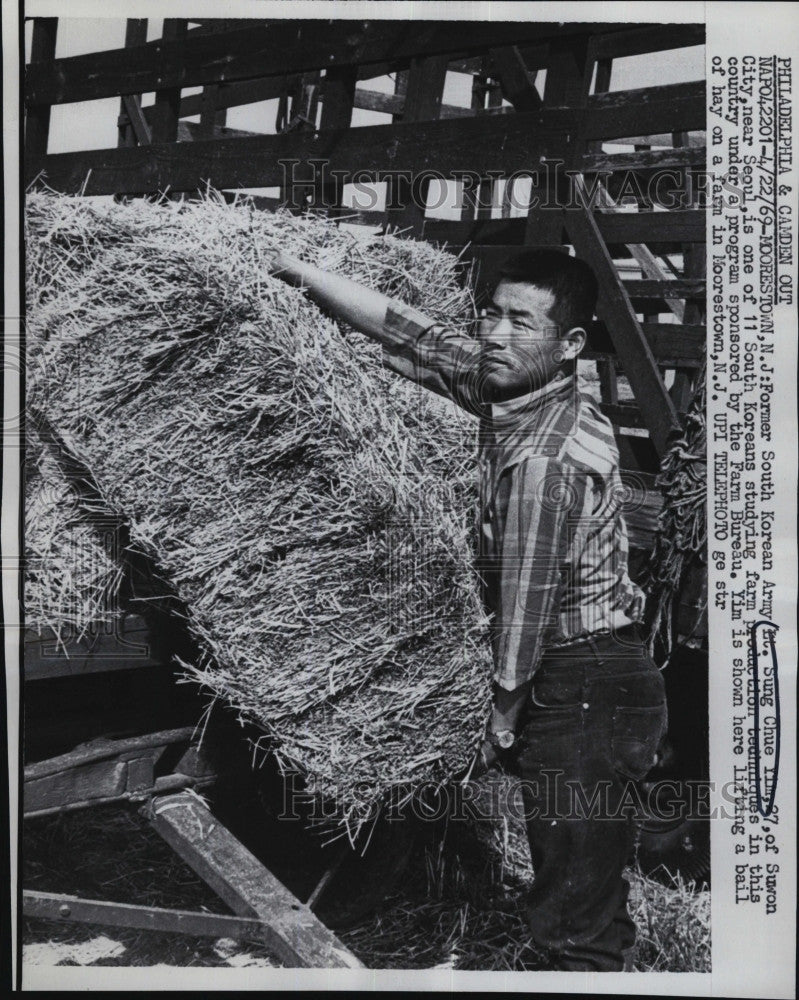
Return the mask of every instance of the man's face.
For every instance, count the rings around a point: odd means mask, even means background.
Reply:
[[[491,301],[484,310],[478,326],[478,336],[482,346],[480,368],[481,376],[500,382],[507,391],[506,399],[528,393],[549,383],[563,362],[566,343],[562,338],[563,332],[549,314],[556,298],[552,292],[532,284],[507,281],[502,280],[498,286]]]

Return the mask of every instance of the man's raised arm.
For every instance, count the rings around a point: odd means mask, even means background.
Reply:
[[[491,383],[477,378],[480,350],[478,341],[436,324],[433,319],[416,309],[347,278],[302,262],[279,251],[274,258],[270,269],[275,275],[292,284],[305,288],[316,303],[336,317],[382,345],[384,363],[399,374],[456,402],[475,415],[480,415],[491,396]],[[476,400],[472,385],[482,385],[485,397]]]

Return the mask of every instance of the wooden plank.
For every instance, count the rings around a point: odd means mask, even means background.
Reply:
[[[161,81],[157,78],[155,87],[142,88],[142,92],[155,89],[155,102],[152,109],[151,126],[152,142],[157,143],[176,141],[180,109],[181,91],[180,85],[168,87],[157,86]],[[182,47],[185,43],[185,38],[188,25],[186,19],[166,18],[163,24],[163,45],[176,46],[173,56],[176,60],[182,59]],[[122,51],[138,51],[126,49]]]
[[[195,731],[193,727],[183,727],[122,739],[100,738],[74,748],[70,752],[27,765],[24,770],[24,778],[25,782],[38,780],[91,764],[114,759],[135,756],[145,751],[183,743],[189,743],[193,738]]]
[[[128,106],[131,101],[142,116],[140,95],[125,95],[120,102],[120,115],[118,123],[118,146],[123,147],[134,146],[139,140],[136,125],[129,113]],[[147,19],[128,18],[126,22],[125,47],[129,48],[144,44],[147,40]],[[149,123],[144,120],[144,130],[139,120],[139,133],[150,136]]]
[[[605,356],[599,356],[596,367],[599,380],[601,401],[612,405],[618,403],[619,394],[617,364],[616,359]],[[604,93],[609,91],[612,77],[613,60],[608,58],[597,59],[595,51],[597,38],[593,38],[589,50],[589,57],[595,64],[595,76],[594,93]],[[583,156],[583,168],[586,172],[589,168],[585,163],[588,155],[602,153],[602,143],[596,140],[584,143]],[[604,333],[609,337],[605,328]],[[584,356],[588,353],[584,350]]]
[[[198,123],[178,121],[177,141],[182,142],[192,142],[205,139],[248,138],[259,136],[264,134],[222,126],[214,126],[210,136],[204,132],[202,125]]]
[[[409,69],[403,114],[403,125],[410,127],[418,127],[417,123],[438,119],[441,106],[449,59],[445,54],[422,58],[413,58]],[[387,207],[386,218],[387,225],[410,229],[414,235],[420,234],[424,223],[425,211],[429,180],[419,184],[403,180],[396,184],[396,198],[401,208],[395,209]]]
[[[280,97],[287,85],[291,86],[294,76],[287,77],[269,77],[244,81],[239,83],[219,83],[216,99],[217,110],[272,100]],[[203,109],[203,93],[182,97],[179,116],[183,118],[201,114]]]
[[[706,160],[706,150],[704,146],[692,146],[692,147],[632,152],[628,153],[610,153],[600,152],[587,155],[582,159],[582,170],[586,173],[602,173],[618,171],[644,171],[663,170],[669,168],[705,166]]]
[[[583,126],[586,139],[608,139],[639,135],[648,132],[688,131],[706,128],[706,89],[704,81],[700,81],[594,95],[588,99]]]
[[[51,113],[50,102],[43,101],[39,103],[32,103],[27,107],[25,119],[25,156],[46,155]],[[57,18],[34,18],[31,51],[31,66],[49,67],[54,60],[57,34]]]
[[[355,67],[332,67],[326,71],[324,85],[320,126],[320,130],[337,129],[347,129],[351,126],[357,77]],[[322,205],[336,215],[341,207],[344,184],[340,181],[336,180],[315,192],[314,203],[318,203],[320,199]]]
[[[604,34],[596,40],[594,52],[597,59],[612,59],[705,44],[705,26],[701,24],[660,24]]]
[[[514,45],[489,50],[489,58],[492,73],[499,81],[504,99],[510,102],[516,111],[535,111],[541,106],[542,100],[534,85],[535,73],[528,69],[519,46]]]
[[[176,933],[194,936],[260,941],[265,935],[265,926],[258,921],[227,915],[86,899],[69,895],[23,890],[22,907],[24,915],[30,918],[56,921],[61,923],[72,922],[97,924],[108,927],[123,927],[157,932]]]
[[[239,916],[258,920],[266,924],[265,943],[289,967],[335,968],[363,968],[362,964],[318,918],[305,906],[209,812],[199,797],[185,793],[154,799],[148,811],[148,817],[155,828],[170,845]]]
[[[220,89],[218,84],[211,84],[203,88],[201,95],[202,100],[199,127],[199,136],[206,138],[213,138],[218,127],[223,127],[226,119],[226,110],[219,111],[217,107],[217,101]]]
[[[706,212],[700,209],[684,209],[684,210],[653,212],[604,212],[596,215],[596,223],[605,242],[611,244],[621,243],[632,244],[673,242],[690,243],[704,243],[706,236]]]
[[[424,238],[431,241],[459,246],[471,243],[481,246],[496,246],[520,248],[524,240],[526,219],[522,217],[508,219],[454,220],[429,218],[425,221]]]
[[[596,215],[596,223],[606,243],[622,243],[626,244],[678,242],[704,242],[706,215],[703,210],[690,209],[681,211],[641,213],[633,212],[601,213]],[[472,242],[482,245],[504,244],[511,245],[523,242],[526,220],[522,218],[506,219],[487,219],[476,221],[426,220],[425,237],[437,241],[460,245]]]
[[[687,299],[704,301],[706,294],[706,284],[704,279],[665,279],[661,280],[639,279],[624,280],[624,286],[630,298],[645,299]]]
[[[125,141],[120,141],[119,146],[142,145],[149,145],[152,141],[152,134],[149,124],[142,111],[138,95],[125,95],[120,99],[128,122],[128,126],[125,131]],[[133,141],[127,142],[128,128]]]
[[[357,89],[354,96],[354,108],[369,110],[394,115],[402,115],[405,107],[405,98],[397,95],[364,89]],[[458,106],[441,104],[439,118],[446,119],[471,117],[476,113],[472,109]],[[494,113],[501,113],[498,108]]]
[[[704,363],[706,347],[706,331],[703,325],[668,323],[655,323],[643,322],[641,326],[649,346],[659,365],[666,367],[699,367]],[[598,359],[615,355],[616,351],[605,324],[595,324],[588,330],[588,339],[583,357]]]
[[[452,177],[466,165],[480,174],[493,170],[521,171],[544,156],[553,157],[562,152],[569,127],[574,125],[574,115],[561,111],[535,113],[364,127],[319,133],[271,135],[251,138],[198,141],[190,144],[158,144],[130,149],[108,149],[30,158],[26,164],[27,184],[43,171],[54,190],[73,193],[98,194],[131,194],[162,190],[168,185],[173,191],[192,191],[208,183],[217,188],[281,186],[285,177],[283,160],[304,164],[313,159],[326,160],[330,169],[367,174],[401,170],[417,173],[427,169]]]
[[[217,105],[218,110],[273,100],[280,97],[287,85],[292,86],[294,75],[257,78],[239,82],[218,84]],[[366,80],[395,71],[395,64],[371,65],[355,67],[358,80]],[[181,118],[202,114],[202,94],[184,96],[181,101],[180,114]],[[394,96],[367,90],[356,91],[356,107],[370,108],[369,102],[372,98],[367,96],[363,105],[357,103],[359,94],[375,95],[374,100],[379,97],[390,99]],[[446,117],[458,117],[454,113]],[[379,106],[372,110],[382,110]]]
[[[564,212],[567,231],[576,253],[592,267],[599,284],[598,314],[604,321],[609,331],[658,455],[664,454],[670,432],[680,427],[676,411],[658,370],[655,359],[636,317],[629,299],[603,241],[593,214],[583,201],[582,207]]]
[[[670,367],[699,367],[704,363],[706,354],[706,328],[703,324],[653,323],[644,322],[642,328],[653,352],[661,364]]]
[[[288,19],[281,21],[255,21],[251,26],[218,33],[194,33],[185,39],[185,47],[175,42],[151,42],[133,49],[117,49],[56,60],[50,68],[30,64],[25,82],[25,105],[68,103],[177,87],[189,87],[316,70],[327,66],[360,65],[407,60],[448,53],[478,53],[497,46],[540,42],[542,34],[563,34],[565,29],[553,24],[543,28],[534,22],[428,21],[301,21]],[[574,30],[591,31],[590,25],[568,25],[568,34]]]
[[[673,132],[654,135],[645,135],[607,140],[607,144],[642,146],[659,146],[668,147],[673,145]],[[695,130],[689,133],[683,132],[683,140],[678,145],[684,147],[706,148],[706,134],[704,130],[699,131]]]

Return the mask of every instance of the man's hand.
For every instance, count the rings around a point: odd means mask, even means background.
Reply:
[[[490,739],[486,737],[479,748],[473,765],[469,773],[471,779],[476,779],[482,777],[492,769],[498,771],[502,769],[499,753],[497,749]]]

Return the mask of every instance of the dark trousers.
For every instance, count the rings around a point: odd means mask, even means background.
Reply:
[[[651,767],[667,724],[665,690],[662,676],[644,648],[635,626],[611,636],[598,636],[546,654],[534,678],[531,695],[520,724],[516,765],[521,782],[535,880],[528,900],[528,920],[534,942],[553,953],[558,968],[572,970],[617,971],[624,967],[622,952],[634,943],[635,931],[627,910],[628,883],[621,876],[633,845],[635,804],[640,801],[636,784]]]

